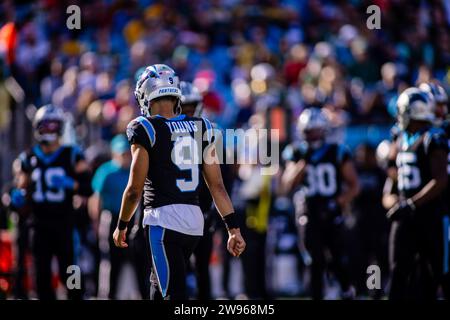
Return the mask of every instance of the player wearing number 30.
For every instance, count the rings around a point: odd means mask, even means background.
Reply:
[[[303,111],[298,120],[298,130],[302,141],[287,147],[283,153],[283,157],[286,161],[286,168],[282,178],[282,183],[286,191],[292,191],[298,184],[302,186],[294,197],[297,219],[299,229],[300,249],[305,264],[311,263],[311,292],[313,299],[323,299],[323,277],[326,264],[325,251],[328,250],[332,254],[334,272],[340,282],[343,298],[353,298],[354,290],[350,283],[350,278],[347,272],[348,267],[343,264],[346,256],[343,243],[342,234],[343,222],[342,211],[348,208],[352,200],[357,194],[359,189],[357,176],[348,150],[342,146],[325,142],[326,134],[329,124],[326,115],[319,108],[310,108]],[[341,188],[344,183],[347,189]]]
[[[88,166],[82,154],[78,148],[71,146],[64,146],[60,144],[64,121],[64,115],[62,110],[52,105],[47,105],[38,109],[33,122],[35,137],[38,142],[30,151],[22,153],[15,163],[19,169],[16,179],[16,186],[11,195],[12,205],[23,214],[30,209],[33,217],[33,252],[34,256],[37,292],[39,299],[55,299],[55,295],[52,285],[52,257],[56,256],[59,266],[59,274],[65,285],[67,276],[67,267],[76,263],[74,256],[74,249],[73,232],[74,222],[73,195],[77,193],[86,196],[90,195],[90,188]],[[81,298],[81,290],[68,290],[68,297],[76,299]]]
[[[129,181],[123,196],[119,224],[113,235],[115,243],[118,247],[127,247],[125,240],[127,223],[131,218],[139,202],[143,190],[144,204],[144,221],[152,264],[152,285],[151,298],[156,299],[187,299],[186,274],[190,256],[203,232],[204,218],[199,206],[199,184],[203,174],[217,208],[229,230],[228,250],[235,256],[239,256],[245,248],[245,243],[240,233],[232,204],[223,185],[219,163],[210,158],[203,159],[204,155],[215,158],[214,136],[210,122],[206,119],[181,115],[180,103],[181,93],[178,78],[173,69],[163,64],[156,64],[146,68],[136,85],[135,94],[143,115],[130,122],[127,129],[127,135],[131,145],[132,159]]]
[[[427,92],[417,88],[408,88],[399,97],[397,103],[397,114],[400,133],[394,142],[394,147],[391,152],[390,159],[391,169],[396,170],[396,180],[398,192],[398,201],[387,213],[388,218],[392,221],[389,248],[390,266],[392,275],[389,299],[404,299],[411,298],[410,285],[415,266],[420,265],[422,268],[421,272],[427,287],[420,290],[419,294],[424,296],[414,298],[436,299],[437,286],[441,279],[444,264],[442,259],[443,245],[443,231],[441,215],[443,208],[442,192],[445,190],[447,182],[447,160],[448,146],[444,131],[431,125],[435,119],[435,103]],[[421,263],[415,261],[417,254]]]

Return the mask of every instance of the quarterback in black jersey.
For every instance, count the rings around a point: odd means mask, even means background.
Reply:
[[[431,125],[435,119],[433,101],[427,93],[417,88],[408,88],[399,97],[397,103],[398,113],[398,125],[401,130],[394,142],[395,147],[391,156],[391,161],[395,161],[395,181],[399,199],[387,213],[388,218],[392,221],[389,244],[389,250],[391,277],[390,299],[424,298],[429,299],[436,298],[437,287],[441,280],[443,262],[442,257],[443,231],[442,226],[442,211],[444,207],[441,195],[447,184],[447,157],[448,149],[447,140],[443,131]],[[422,283],[427,285],[411,295],[412,277],[419,265],[429,278]],[[417,254],[419,258],[419,262],[414,261]]]
[[[62,110],[52,105],[47,105],[38,109],[33,122],[37,143],[30,151],[21,153],[15,163],[19,167],[16,188],[11,191],[12,204],[18,212],[28,207],[32,214],[33,236],[33,252],[36,269],[36,280],[37,292],[39,299],[55,299],[55,293],[52,287],[52,276],[51,265],[52,257],[56,256],[58,261],[60,278],[65,286],[68,275],[67,268],[71,265],[76,265],[76,260],[74,254],[74,220],[73,195],[77,193],[88,196],[90,192],[88,168],[82,153],[77,147],[61,145],[59,141],[62,133],[64,118]],[[68,297],[74,299],[81,298],[81,288],[68,288]]]
[[[149,249],[152,262],[152,288],[151,297],[177,300],[187,299],[186,274],[189,258],[203,232],[204,219],[199,204],[198,194],[202,172],[217,208],[229,230],[228,250],[232,255],[239,256],[245,250],[245,243],[241,235],[233,207],[223,184],[219,164],[215,154],[214,137],[211,123],[206,119],[188,116],[179,114],[181,93],[178,78],[173,69],[163,64],[156,64],[146,68],[136,85],[135,94],[143,115],[130,122],[127,129],[127,135],[131,145],[132,159],[129,181],[123,195],[119,224],[113,235],[115,243],[118,247],[127,247],[125,240],[127,226],[139,202],[144,190],[144,223],[149,242]]]
[[[328,126],[327,118],[320,109],[312,108],[302,112],[298,122],[298,128],[304,141],[286,147],[283,153],[284,160],[287,161],[285,171],[282,178],[282,183],[286,191],[290,191],[297,185],[301,183],[302,187],[296,194],[296,206],[304,207],[297,211],[301,216],[296,219],[300,224],[300,237],[304,239],[304,251],[302,255],[306,253],[311,260],[311,282],[313,299],[323,299],[323,275],[326,267],[325,250],[329,250],[332,256],[331,266],[340,283],[343,298],[353,298],[354,290],[350,283],[350,278],[344,265],[345,253],[342,236],[343,219],[341,211],[347,209],[354,197],[358,194],[359,188],[358,178],[349,153],[343,146],[325,142],[325,133]],[[346,189],[341,188],[345,183]]]

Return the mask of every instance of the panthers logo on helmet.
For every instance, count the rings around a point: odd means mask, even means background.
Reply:
[[[434,106],[428,93],[421,90],[418,88],[412,87],[407,89],[401,93],[397,100],[397,114],[399,127],[403,130],[407,128],[409,124],[410,120],[415,120],[433,122],[435,117],[434,114]]]

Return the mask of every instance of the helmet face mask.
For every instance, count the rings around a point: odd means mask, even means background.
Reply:
[[[37,111],[33,121],[34,134],[37,141],[42,144],[47,144],[57,142],[62,135],[63,131],[64,123],[64,114],[62,110],[52,105],[45,105]]]
[[[320,147],[321,143],[325,140],[325,130],[320,128],[312,128],[314,129],[309,129],[304,131],[303,133],[304,137],[308,144],[312,146],[313,148],[318,147]]]
[[[436,119],[437,121],[441,121],[446,119],[448,114],[448,108],[446,103],[436,103],[435,108]]]
[[[150,116],[151,101],[166,96],[171,96],[181,99],[181,91],[179,87],[179,79],[174,70],[168,66],[163,64],[156,64],[147,67],[137,81],[134,93],[142,114],[147,117]]]

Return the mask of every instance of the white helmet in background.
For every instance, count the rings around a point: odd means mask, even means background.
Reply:
[[[34,135],[36,139],[39,143],[51,143],[59,140],[63,133],[64,126],[65,116],[64,112],[59,108],[51,104],[48,104],[38,109],[34,117],[33,122]]]
[[[448,104],[448,96],[444,88],[438,84],[429,82],[431,83],[424,83],[420,84],[419,88],[427,93],[431,96],[435,103],[435,112],[437,123],[438,124],[447,117],[448,111],[447,102]]]
[[[179,79],[174,70],[165,64],[156,64],[147,67],[143,72],[137,81],[134,93],[142,113],[145,116],[150,116],[150,101],[165,96],[171,96],[181,99],[181,91],[179,85]]]
[[[297,128],[299,132],[301,137],[305,139],[312,147],[316,147],[320,146],[325,139],[326,135],[329,125],[328,119],[322,110],[318,108],[315,107],[304,110],[300,115],[297,124]]]
[[[181,106],[187,105],[190,104],[195,105],[195,109],[194,116],[200,116],[202,112],[203,106],[203,98],[199,91],[197,87],[195,87],[192,83],[184,81],[180,81],[180,87],[182,95],[181,100]]]
[[[447,103],[448,101],[448,96],[444,88],[438,84],[429,82],[430,83],[424,83],[420,84],[419,88],[424,91],[430,93],[436,103]]]
[[[414,87],[410,87],[401,93],[397,100],[397,117],[399,126],[401,130],[405,130],[408,127],[410,120],[426,121],[431,123],[435,120],[434,107],[434,103],[430,95],[426,92],[418,88]]]

